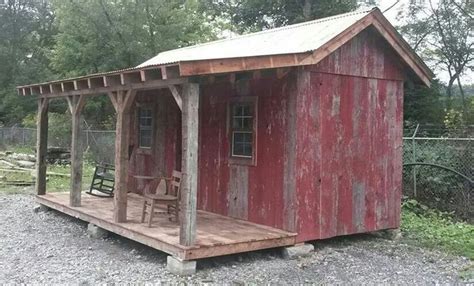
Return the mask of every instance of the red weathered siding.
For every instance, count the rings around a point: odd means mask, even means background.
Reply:
[[[301,241],[399,227],[401,186],[402,118],[403,85],[401,68],[395,60],[395,55],[376,37],[366,31],[357,37],[317,65],[306,70],[312,76],[306,92],[298,97],[297,144],[297,191],[298,211],[297,218],[298,240]]]
[[[130,156],[129,179],[128,184],[131,192],[142,193],[147,184],[151,181],[143,180],[138,180],[134,178],[135,175],[158,176],[170,176],[172,169],[180,169],[181,139],[181,113],[171,94],[166,90],[158,90],[154,91],[142,92],[137,95],[136,106],[133,110],[130,130]],[[138,148],[138,105],[142,105],[154,108],[154,142],[152,148],[148,149]],[[156,184],[151,184],[151,188],[156,187]]]
[[[275,78],[268,78],[260,80],[246,80],[238,81],[234,84],[228,83],[209,85],[202,88],[200,109],[200,147],[199,160],[200,174],[198,196],[198,206],[202,209],[267,225],[282,228],[284,219],[283,210],[283,188],[284,156],[286,139],[286,82]],[[228,105],[231,98],[237,96],[258,96],[257,155],[257,161],[256,166],[249,166],[229,163],[229,135],[227,127],[228,113]]]
[[[289,94],[287,82],[273,76],[261,80],[245,79],[234,83],[226,82],[201,86],[199,134],[199,171],[198,208],[209,211],[279,228],[286,228],[285,216],[282,210],[284,206],[283,189],[284,156],[288,129],[286,125],[286,102]],[[138,149],[137,126],[137,114],[134,115],[131,130],[133,150],[130,163],[129,187],[133,192],[141,193],[148,182],[135,179],[133,175],[148,175],[169,174],[173,168],[180,169],[181,140],[180,111],[167,91],[155,91],[138,95],[137,103],[155,107],[155,143],[151,150]],[[257,124],[257,162],[255,166],[241,165],[229,162],[229,158],[228,105],[231,99],[240,96],[258,97]]]
[[[398,227],[400,217],[403,78],[403,68],[392,50],[377,36],[367,29],[317,65],[293,70],[279,78],[275,75],[263,78],[221,82],[201,86],[200,106],[198,208],[275,227],[297,232],[299,241],[327,238],[334,236]],[[131,127],[133,151],[131,156],[130,187],[137,192],[142,192],[144,185],[133,178],[134,174],[148,175],[169,174],[173,168],[180,169],[181,139],[181,114],[169,91],[149,92],[138,95],[138,102],[154,105],[156,109],[155,144],[151,151],[137,150],[136,114]],[[241,96],[258,96],[257,161],[255,166],[240,165],[229,163],[228,106],[230,99]]]

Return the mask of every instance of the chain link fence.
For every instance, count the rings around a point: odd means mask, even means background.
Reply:
[[[115,131],[103,130],[84,130],[82,136],[85,159],[94,162],[101,162],[113,164],[115,151]],[[36,129],[15,127],[0,127],[0,146],[5,150],[14,150],[19,147],[26,148],[30,148],[34,152],[36,145]],[[70,134],[65,134],[59,135],[58,132],[52,132],[48,134],[48,147],[56,147],[68,149],[70,148]]]
[[[457,130],[458,134],[464,137],[449,137],[452,131],[434,130],[440,137],[432,137],[433,130],[427,130],[417,125],[410,137],[404,137],[403,154],[403,159],[405,166],[403,170],[403,188],[404,196],[415,199],[423,204],[436,209],[450,213],[456,217],[470,222],[474,222],[474,197],[472,181],[474,177],[474,137],[469,137],[470,132],[463,130]],[[409,165],[412,163],[421,163],[417,165]]]
[[[411,163],[435,164],[433,165],[423,165],[405,166],[403,170],[403,191],[405,197],[413,198],[430,207],[451,213],[461,219],[472,222],[474,218],[474,203],[473,184],[467,179],[454,172],[458,172],[470,179],[474,178],[474,128],[444,130],[433,126],[421,127],[404,130],[403,158],[404,164]],[[114,163],[115,131],[97,130],[83,130],[83,142],[85,159],[94,162]],[[16,146],[28,147],[34,150],[36,142],[36,130],[28,128],[4,127],[0,129],[0,145],[6,150]],[[70,148],[70,135],[65,132],[51,132],[48,139],[48,147]]]

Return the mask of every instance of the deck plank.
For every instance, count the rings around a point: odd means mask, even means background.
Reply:
[[[197,213],[197,220],[196,243],[192,246],[183,246],[179,244],[179,225],[175,222],[170,220],[164,208],[160,207],[161,214],[155,217],[151,228],[140,222],[142,203],[142,198],[136,194],[128,194],[128,206],[127,223],[115,223],[113,219],[113,198],[100,198],[83,194],[81,207],[69,207],[69,193],[50,193],[37,197],[38,203],[80,219],[97,225],[107,230],[157,249],[185,260],[197,259],[283,246],[295,244],[296,234],[273,228],[200,210]]]

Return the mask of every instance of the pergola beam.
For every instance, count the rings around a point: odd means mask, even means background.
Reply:
[[[127,84],[123,85],[119,84],[111,84],[110,82],[115,80],[112,78],[107,77],[106,81],[108,86],[93,88],[89,88],[74,90],[67,91],[56,93],[47,93],[45,92],[41,94],[44,97],[52,98],[59,97],[65,97],[77,95],[97,95],[106,94],[111,92],[133,90],[146,90],[164,88],[168,88],[169,85],[178,85],[187,83],[188,79],[184,78],[180,78],[165,80],[153,80],[145,82],[140,82]]]

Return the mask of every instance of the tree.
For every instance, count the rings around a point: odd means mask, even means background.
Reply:
[[[417,52],[419,52],[426,62],[430,64],[434,70],[445,71],[449,74],[446,90],[448,99],[451,100],[453,95],[453,87],[456,83],[460,91],[463,109],[465,113],[469,112],[468,104],[462,86],[462,77],[468,69],[473,69],[474,59],[474,43],[473,31],[474,21],[471,14],[474,10],[474,2],[470,1],[456,0],[440,0],[437,5],[431,0],[426,1],[413,1],[405,11],[401,13],[401,18],[407,22],[402,28],[401,26],[401,31],[408,39]],[[448,101],[448,108],[451,102]]]
[[[419,85],[416,85],[409,81],[405,84],[404,99],[404,121],[409,122],[424,124],[442,125],[445,114],[443,100],[443,84],[437,80],[433,80],[431,88]]]
[[[207,14],[214,17],[227,19],[230,24],[230,28],[238,32],[249,32],[262,30],[316,19],[355,10],[358,6],[357,0],[341,0],[337,1],[331,0],[234,0],[230,1],[210,0],[203,0],[202,3]]]
[[[21,119],[29,113],[36,110],[36,102],[30,98],[18,96],[14,86],[28,82],[38,82],[50,79],[54,76],[48,68],[49,62],[48,58],[54,42],[54,36],[56,32],[53,15],[48,1],[36,0],[8,0],[5,6],[0,6],[0,122],[3,124],[11,124],[21,122]]]
[[[157,54],[162,51],[181,47],[208,40],[212,37],[211,28],[196,11],[199,5],[197,1],[175,0],[148,0],[138,1],[104,0],[91,1],[85,0],[54,0],[54,7],[59,28],[59,32],[52,59],[52,65],[57,74],[64,76],[73,76],[134,66]]]

